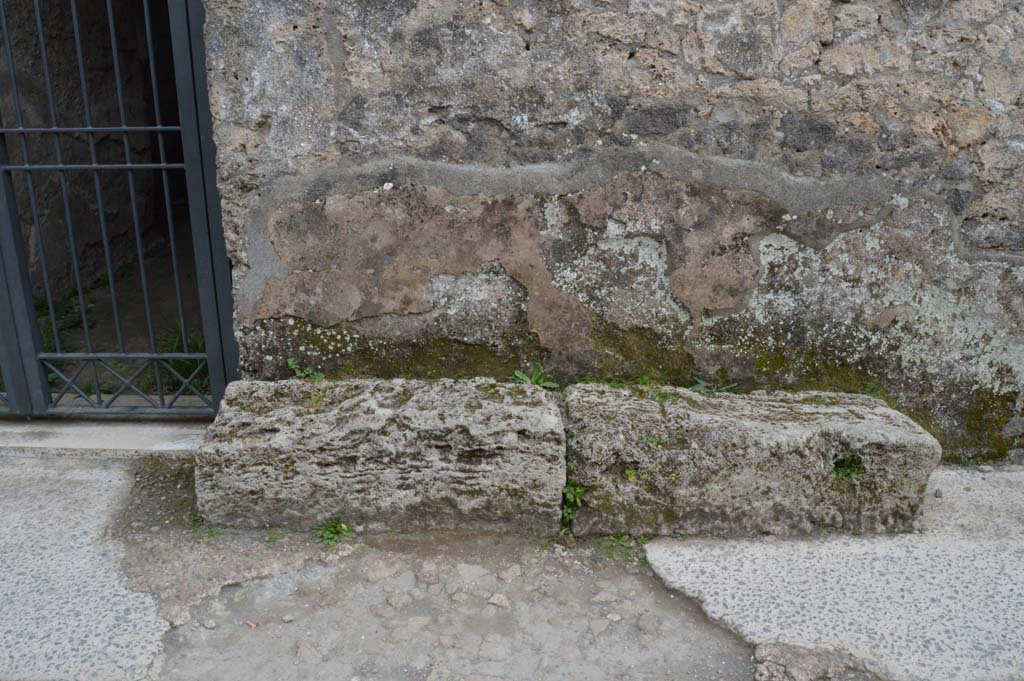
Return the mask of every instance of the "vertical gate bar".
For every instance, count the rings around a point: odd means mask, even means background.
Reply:
[[[78,252],[70,206],[70,193],[65,170],[58,170],[59,174],[71,255],[72,269],[78,295],[79,306],[87,351],[91,353],[93,349],[86,308],[85,297],[78,260]],[[57,129],[58,123],[52,87],[40,4],[40,0],[34,0],[34,8],[36,25],[39,41],[44,83],[52,128]],[[53,138],[57,166],[64,166],[59,134],[55,132]],[[95,363],[91,364],[98,402],[103,403],[98,373]]]
[[[0,299],[0,332],[4,335],[2,346],[5,380],[13,383],[13,390],[7,390],[14,412],[25,415],[45,410],[49,402],[49,389],[45,373],[36,358],[41,342],[31,294],[31,285],[27,270],[21,226],[16,207],[10,173],[3,167],[8,163],[5,137],[0,134],[0,279],[4,284],[4,291]]]
[[[125,346],[120,319],[119,308],[115,284],[114,273],[99,171],[95,169],[92,171],[97,202],[97,206],[109,288],[111,296],[111,305],[114,318],[115,334],[120,351],[125,353]],[[71,0],[72,24],[81,92],[82,90],[85,127],[92,128],[91,109],[85,72],[84,56],[81,43],[79,21],[77,7],[77,0]],[[94,166],[98,164],[94,134],[88,131],[86,134],[89,146],[91,162]]]
[[[171,201],[168,172],[165,167],[161,172],[166,218],[168,226],[177,309],[184,352],[189,353],[189,340],[182,295],[176,232]],[[156,55],[152,31],[152,21],[150,11],[150,0],[144,0],[143,4],[146,29],[146,36],[153,103],[157,127],[163,127],[163,122],[157,82]],[[156,132],[161,166],[167,163],[163,132]]]
[[[213,137],[212,116],[206,72],[204,39],[205,9],[202,0],[188,0],[190,38],[194,69],[194,86],[199,136],[199,150],[203,159],[202,168],[207,212],[208,230],[217,298],[220,327],[221,355],[227,380],[236,380],[239,374],[238,349],[233,329],[233,307],[231,267],[224,235],[216,169],[216,148]]]
[[[148,279],[146,272],[143,238],[139,216],[134,170],[128,169],[128,175],[130,202],[135,233],[145,315],[151,352],[155,353],[157,348],[156,337],[153,321]],[[112,0],[107,0],[106,4],[115,78],[115,88],[121,125],[127,129],[128,124],[121,76],[120,61]],[[129,134],[123,131],[122,138],[126,164],[132,164]],[[164,394],[159,367],[154,367],[157,388],[162,406],[164,402]]]
[[[7,282],[7,268],[5,264],[4,249],[0,245],[0,282],[3,286],[0,296],[0,367],[7,399],[5,413],[12,413],[18,415],[31,415],[33,411],[30,396],[30,392],[22,363],[23,358],[18,336],[19,326],[13,311],[13,304],[9,294],[14,287]],[[10,199],[6,196],[0,196],[0,232],[7,232],[9,218],[5,217],[8,213],[4,203]],[[7,172],[0,170],[0,186]]]
[[[211,245],[205,180],[198,121],[195,80],[202,72],[194,63],[188,6],[183,0],[168,3],[172,47],[180,117],[182,144],[186,169],[190,219],[197,277],[211,391],[214,404],[220,403],[226,383],[226,375],[221,330],[221,321]]]
[[[54,350],[61,352],[60,332],[57,323],[49,276],[46,252],[36,197],[32,170],[25,171],[27,187],[29,193],[30,211],[36,236],[35,241],[40,260],[44,290],[48,311],[48,315],[54,340]],[[24,119],[7,22],[4,0],[0,0],[0,35],[4,43],[11,87],[12,100],[17,128],[24,128]],[[22,131],[18,136],[24,160],[26,166],[31,165],[30,147],[28,143],[28,134]]]
[[[212,117],[206,71],[204,39],[205,9],[202,0],[188,0],[191,42],[194,65],[194,81],[199,135],[205,191],[210,245],[217,297],[220,326],[221,356],[227,381],[236,380],[239,375],[239,353],[233,329],[233,306],[231,266],[224,235],[216,169],[216,149],[213,136]]]

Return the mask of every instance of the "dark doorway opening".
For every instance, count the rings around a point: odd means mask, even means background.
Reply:
[[[220,238],[219,213],[211,211],[212,145],[200,139],[206,103],[197,25],[201,28],[201,3],[169,0],[65,0],[0,0],[0,181],[0,239],[9,299],[0,301],[4,340],[0,411],[39,414],[212,414],[230,372],[230,330],[223,329],[227,267]]]

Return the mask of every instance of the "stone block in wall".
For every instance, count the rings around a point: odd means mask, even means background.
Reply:
[[[634,535],[710,535],[714,536],[799,535],[825,531],[864,533],[909,531],[915,527],[927,481],[942,456],[939,443],[913,421],[874,398],[861,395],[816,392],[705,396],[682,388],[656,387],[617,389],[599,385],[577,385],[566,391],[566,425],[569,478],[586,489],[573,529],[580,535],[595,535],[627,532]]]
[[[961,236],[965,245],[972,249],[987,253],[1024,254],[1024,231],[1019,224],[1005,220],[993,219],[966,219],[961,227]]]
[[[200,511],[213,523],[235,527],[286,527],[302,531],[334,516],[368,531],[464,530],[497,529],[540,535],[551,535],[559,531],[562,490],[565,479],[565,438],[559,409],[552,396],[536,386],[498,383],[488,379],[423,381],[389,380],[238,382],[229,385],[221,411],[208,432],[196,461],[196,488]]]

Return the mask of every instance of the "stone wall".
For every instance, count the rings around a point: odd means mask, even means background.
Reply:
[[[245,375],[256,378],[286,377],[288,356],[333,375],[502,376],[536,360],[564,382],[584,376],[637,376],[686,385],[695,375],[754,386],[837,389],[883,395],[940,437],[949,456],[1000,457],[1019,445],[1024,369],[1024,9],[1014,0],[731,1],[641,0],[408,0],[338,3],[321,0],[209,0],[206,36],[224,218],[235,275],[236,324]]]

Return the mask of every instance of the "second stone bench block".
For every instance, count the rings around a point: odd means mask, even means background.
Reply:
[[[616,389],[600,385],[576,385],[566,391],[569,478],[583,489],[583,502],[573,526],[577,534],[688,535],[716,536],[797,535],[828,531],[861,533],[910,531],[915,527],[928,478],[942,457],[940,444],[917,424],[877,399],[861,395],[817,392],[705,396],[686,389],[663,387]]]

